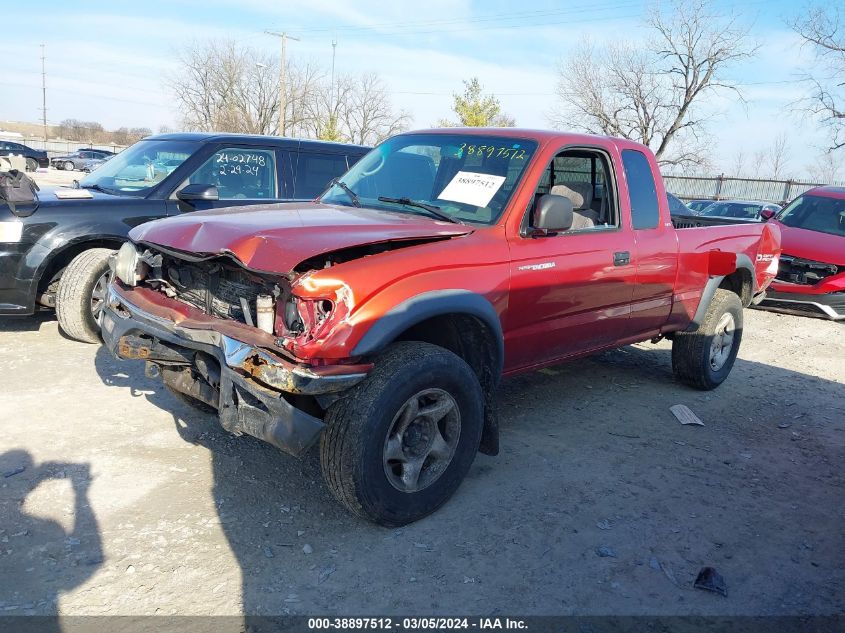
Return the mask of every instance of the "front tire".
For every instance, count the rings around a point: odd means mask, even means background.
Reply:
[[[63,272],[58,287],[56,298],[56,311],[59,325],[66,335],[81,342],[100,343],[100,319],[106,298],[109,275],[108,257],[115,251],[103,248],[92,248],[75,257]]]
[[[321,466],[328,488],[338,501],[355,514],[384,526],[401,526],[423,518],[437,509],[450,498],[466,475],[478,450],[483,426],[483,393],[476,374],[461,358],[444,348],[421,342],[401,342],[391,346],[378,358],[370,375],[329,408],[325,419],[327,426],[321,438]]]
[[[702,321],[697,330],[690,332],[677,332],[674,337],[672,351],[672,364],[674,373],[677,380],[700,390],[712,390],[719,386],[728,376],[733,366],[739,350],[743,328],[743,306],[738,296],[733,292],[719,288],[714,295]]]

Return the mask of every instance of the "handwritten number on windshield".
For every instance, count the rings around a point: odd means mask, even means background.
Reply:
[[[522,160],[526,158],[526,152],[524,149],[482,145],[478,146],[472,144],[462,143],[460,147],[463,153],[465,151],[468,156],[476,156],[490,158],[494,156],[514,160]]]

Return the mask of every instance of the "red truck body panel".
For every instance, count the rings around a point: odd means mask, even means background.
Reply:
[[[423,293],[462,290],[484,296],[499,316],[504,342],[504,374],[509,374],[688,327],[710,278],[734,273],[740,260],[750,261],[754,268],[753,293],[762,292],[775,276],[780,234],[773,224],[749,224],[676,230],[672,224],[665,192],[654,155],[641,145],[625,140],[557,132],[499,129],[461,129],[460,133],[537,140],[538,148],[498,222],[490,226],[463,226],[412,215],[319,204],[257,207],[220,213],[196,213],[139,227],[131,235],[133,240],[199,254],[230,253],[251,269],[286,275],[298,264],[314,256],[347,247],[398,240],[419,240],[423,242],[307,272],[294,279],[291,290],[301,298],[330,299],[341,308],[330,326],[310,340],[285,346],[298,361],[311,364],[350,362],[355,348],[375,322],[404,302]],[[580,232],[536,239],[519,234],[542,172],[555,155],[567,148],[595,148],[608,154],[614,174],[622,226],[606,230]],[[655,229],[634,231],[621,154],[627,148],[645,153],[655,176],[661,220]],[[615,265],[612,256],[620,251],[631,254],[627,265]],[[449,134],[453,129],[425,131],[429,134]],[[135,291],[121,287],[120,292],[130,298]]]

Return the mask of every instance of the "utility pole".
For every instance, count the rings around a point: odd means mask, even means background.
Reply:
[[[280,91],[279,100],[279,136],[285,136],[286,110],[286,46],[287,38],[296,41],[300,41],[299,38],[291,36],[284,32],[265,31],[266,34],[281,38],[281,53],[279,87]]]
[[[47,117],[46,96],[46,82],[45,51],[45,44],[41,44],[41,54],[42,76],[42,113],[43,131],[45,146],[45,150],[48,139]]]
[[[335,64],[336,52],[337,40],[333,38],[332,43],[333,52],[332,57],[331,84],[331,102],[332,109],[334,109],[335,103]]]

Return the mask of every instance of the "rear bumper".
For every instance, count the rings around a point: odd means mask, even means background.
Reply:
[[[183,326],[145,311],[130,303],[112,287],[103,316],[102,333],[106,347],[118,358],[144,360],[160,372],[169,387],[209,404],[218,410],[221,426],[236,434],[246,433],[268,442],[293,455],[301,454],[313,444],[324,427],[323,421],[296,407],[291,401],[302,395],[320,396],[344,391],[366,378],[366,372],[351,367],[313,368],[296,364],[266,350],[211,329],[196,329]],[[208,356],[216,361],[209,370]]]
[[[826,318],[834,320],[840,320],[845,319],[845,291],[835,292],[824,294],[809,294],[774,290],[770,289],[760,306],[787,313]]]

